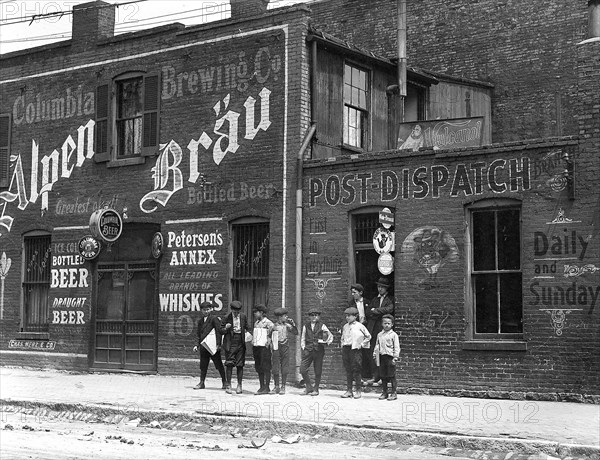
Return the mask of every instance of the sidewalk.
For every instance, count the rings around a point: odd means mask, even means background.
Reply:
[[[364,393],[360,400],[342,399],[340,391],[322,390],[318,397],[303,396],[298,388],[288,387],[286,395],[253,396],[259,382],[245,381],[243,395],[229,395],[220,389],[220,380],[208,379],[206,390],[192,390],[198,378],[186,376],[174,376],[101,373],[83,374],[52,370],[37,370],[2,367],[0,371],[0,404],[5,405],[58,405],[83,409],[110,409],[129,412],[133,414],[149,412],[184,418],[220,417],[224,423],[233,418],[234,422],[255,420],[263,426],[291,423],[301,426],[315,425],[324,431],[355,430],[359,428],[363,436],[368,432],[386,441],[400,435],[417,442],[429,442],[448,447],[454,442],[466,448],[495,446],[497,450],[511,450],[518,444],[540,447],[541,452],[553,446],[555,451],[575,455],[600,455],[600,405],[558,402],[497,400],[399,394],[396,401],[378,401],[379,392]]]

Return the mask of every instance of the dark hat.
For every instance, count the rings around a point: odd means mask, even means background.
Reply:
[[[361,284],[357,283],[351,285],[351,289],[354,289],[360,292],[364,292],[364,288]]]
[[[316,307],[312,307],[308,312],[309,316],[311,314],[321,314],[321,310],[320,309]]]
[[[274,314],[277,316],[281,316],[285,314],[288,314],[289,312],[286,308],[282,307],[275,309]]]
[[[219,306],[214,300],[211,304],[213,309],[218,310],[219,310],[220,307]]]
[[[200,304],[200,308],[202,309],[207,308],[213,308],[213,304],[211,302],[205,301]]]
[[[389,288],[390,286],[389,281],[388,279],[384,277],[380,277],[377,282],[376,284],[379,285],[384,286]]]
[[[253,309],[255,311],[260,311],[264,313],[268,312],[267,311],[267,309],[264,305],[258,304],[259,305],[255,305]]]
[[[242,306],[241,302],[237,301],[232,301],[230,304],[230,308],[233,310],[241,310]]]
[[[353,307],[349,307],[345,309],[344,312],[347,315],[358,315],[359,313],[357,308]]]

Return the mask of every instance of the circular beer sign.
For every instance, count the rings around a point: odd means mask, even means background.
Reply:
[[[83,258],[87,260],[91,260],[95,258],[99,255],[101,247],[99,241],[91,235],[87,235],[80,239],[78,246],[79,253]]]
[[[120,237],[123,227],[123,225],[121,217],[115,210],[107,208],[96,211],[90,216],[90,228],[92,235],[105,241],[111,243],[116,241]]]
[[[164,244],[164,240],[162,235],[160,232],[156,232],[153,237],[152,242],[152,256],[157,259],[162,255],[163,251]]]
[[[394,269],[393,267],[394,259],[392,255],[388,253],[383,253],[379,256],[377,265],[380,273],[384,275],[388,275],[392,273]]]

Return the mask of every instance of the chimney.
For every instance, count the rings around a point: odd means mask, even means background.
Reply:
[[[600,37],[600,0],[588,0],[588,38]]]
[[[266,13],[268,5],[270,0],[230,0],[231,10],[231,19],[241,19],[253,16],[262,15]]]
[[[75,51],[83,51],[94,47],[99,40],[110,38],[114,36],[115,17],[115,5],[99,0],[73,6],[73,20],[71,44]]]

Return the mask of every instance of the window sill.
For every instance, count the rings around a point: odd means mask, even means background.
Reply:
[[[49,340],[51,335],[47,332],[29,332],[23,331],[17,333],[17,339],[24,340]]]
[[[498,340],[496,341],[490,340],[484,341],[466,341],[462,343],[462,350],[485,351],[527,351],[527,342],[521,341],[512,341]]]
[[[110,160],[107,165],[108,168],[119,167],[133,165],[144,164],[145,162],[145,157],[136,157],[134,158],[130,158],[114,160]]]
[[[348,151],[345,153],[358,154],[364,154],[366,151],[362,148],[357,147],[346,144],[341,144],[341,147],[343,151]]]

